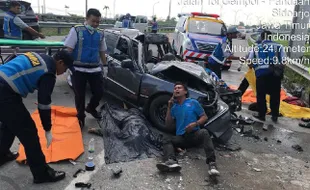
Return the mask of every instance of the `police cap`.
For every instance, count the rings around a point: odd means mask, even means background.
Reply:
[[[238,32],[237,27],[233,26],[229,26],[227,30],[227,33],[238,33],[239,31]]]

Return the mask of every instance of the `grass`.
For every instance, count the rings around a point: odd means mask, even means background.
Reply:
[[[46,36],[64,36],[68,35],[69,32],[71,28],[64,28],[60,29],[60,33],[58,33],[58,29],[56,28],[41,28],[41,33],[42,33]]]

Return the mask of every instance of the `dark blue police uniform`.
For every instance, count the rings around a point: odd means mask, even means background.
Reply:
[[[46,163],[44,154],[42,152],[35,124],[30,114],[23,103],[22,97],[27,97],[28,94],[38,90],[38,109],[44,130],[49,131],[51,130],[51,96],[56,80],[56,67],[54,59],[50,56],[38,54],[33,52],[29,52],[19,56],[3,65],[0,66],[0,121],[2,124],[0,134],[0,158],[2,158],[9,153],[15,137],[16,135],[24,147],[28,164],[35,179],[38,179],[48,175],[46,171],[50,168]]]

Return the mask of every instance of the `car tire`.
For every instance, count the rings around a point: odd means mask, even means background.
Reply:
[[[173,132],[173,129],[167,129],[165,125],[165,118],[167,109],[168,101],[170,100],[171,96],[167,95],[161,95],[152,100],[152,101],[150,104],[149,111],[149,115],[151,122],[154,126],[154,127],[163,132],[169,132],[169,133]]]

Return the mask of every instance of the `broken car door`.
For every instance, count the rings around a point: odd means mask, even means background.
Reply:
[[[132,41],[128,37],[122,36],[119,39],[119,40],[115,49],[116,52],[119,52],[119,56],[114,56],[115,59],[109,63],[109,68],[107,78],[109,84],[108,91],[120,99],[126,102],[136,104],[138,100],[139,94],[139,88],[142,75],[138,66],[137,63],[138,52],[134,50],[139,50],[133,46]]]

